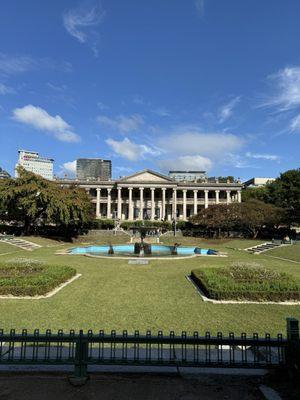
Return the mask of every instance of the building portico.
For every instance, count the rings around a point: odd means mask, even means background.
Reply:
[[[232,202],[241,202],[241,192],[242,186],[240,182],[229,183],[209,182],[205,181],[197,182],[177,182],[166,176],[150,170],[144,170],[142,171],[115,181],[91,182],[78,182],[79,186],[85,188],[88,192],[95,207],[95,214],[96,218],[111,218],[116,216],[121,220],[171,220],[175,218],[179,220],[186,220],[191,216],[197,214],[202,207],[206,208],[213,204],[228,204]]]

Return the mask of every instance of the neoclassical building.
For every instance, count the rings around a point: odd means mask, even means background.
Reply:
[[[116,180],[108,181],[77,181],[76,183],[81,187],[87,190],[91,197],[91,200],[94,205],[96,218],[111,218],[116,217],[122,220],[139,220],[143,219],[158,220],[167,220],[171,221],[176,216],[176,220],[186,220],[191,216],[197,213],[201,207],[206,208],[213,204],[228,204],[232,202],[241,202],[241,195],[242,185],[239,181],[231,183],[222,183],[217,181],[189,182],[179,182],[174,180],[169,177],[148,169],[147,169]],[[64,185],[72,182],[63,181]]]

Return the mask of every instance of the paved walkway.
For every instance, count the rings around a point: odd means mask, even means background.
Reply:
[[[90,380],[83,387],[72,387],[65,376],[38,375],[0,375],[0,399],[11,400],[69,400],[73,399],[80,400],[157,400],[222,400],[226,399],[235,400],[260,400],[264,399],[259,389],[260,378],[227,376],[217,376],[207,375],[187,379],[179,376],[161,375],[112,374],[92,375]]]

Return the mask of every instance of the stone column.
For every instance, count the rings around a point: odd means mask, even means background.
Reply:
[[[177,190],[175,187],[173,190],[173,201],[172,218],[177,218]]]
[[[208,208],[208,196],[209,190],[204,190],[205,198],[205,208]]]
[[[122,188],[120,187],[118,187],[118,194],[117,211],[117,215],[118,219],[121,219],[122,215],[122,194],[121,192]]]
[[[230,204],[231,202],[231,190],[226,190],[227,196],[227,204]]]
[[[162,188],[162,210],[161,219],[163,219],[164,221],[166,214],[165,215],[166,210],[166,188]]]
[[[109,189],[111,188],[107,189],[108,194],[107,197],[107,218],[111,218],[111,189]]]
[[[129,206],[128,214],[128,218],[129,220],[133,220],[133,211],[132,196],[132,192],[133,188],[131,187],[128,188],[129,194],[129,201],[128,208]]]
[[[187,218],[187,202],[186,204],[187,198],[187,190],[185,189],[181,192],[183,192],[183,220],[185,221]]]
[[[220,190],[215,190],[215,194],[216,204],[219,204],[219,196]]]
[[[237,193],[238,198],[238,202],[241,203],[241,193],[240,189]]]
[[[100,218],[101,217],[100,206],[101,190],[102,189],[98,188],[96,190],[97,195],[96,202],[96,218]]]
[[[140,213],[139,217],[142,221],[143,219],[143,207],[144,203],[143,196],[143,192],[144,188],[140,188]]]
[[[154,220],[155,218],[155,188],[150,188],[151,192],[151,220]]]
[[[198,190],[194,190],[194,215],[197,215],[198,211]]]

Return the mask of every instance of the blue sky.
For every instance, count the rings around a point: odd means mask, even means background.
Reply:
[[[245,179],[255,176],[276,176],[287,169],[299,167],[300,130],[300,2],[296,0],[150,0],[101,0],[53,0],[48,2],[37,0],[3,0],[1,4],[0,23],[0,166],[12,173],[19,148],[38,151],[42,155],[55,158],[55,174],[72,174],[75,159],[81,157],[112,158],[114,177],[125,175],[143,168],[149,168],[166,173],[170,169],[207,169],[210,176],[231,175]]]

